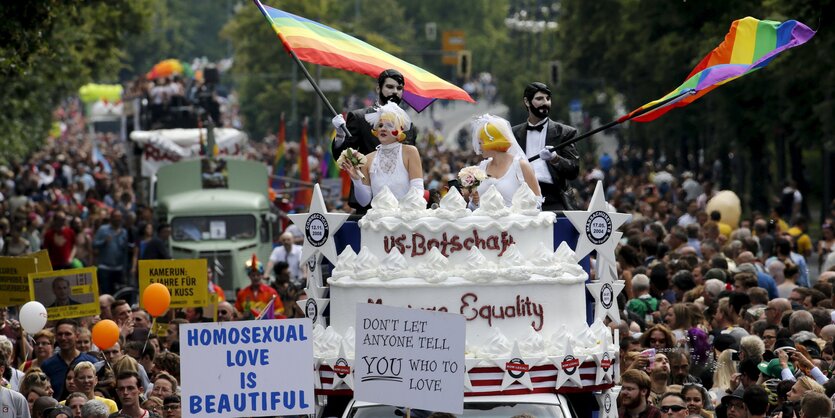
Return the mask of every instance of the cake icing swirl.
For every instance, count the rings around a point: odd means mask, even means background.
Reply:
[[[500,193],[494,185],[491,185],[487,192],[480,196],[479,206],[473,213],[473,215],[478,216],[501,217],[506,216],[510,214],[510,209],[505,206],[504,200]]]
[[[537,215],[540,211],[538,204],[539,199],[533,192],[527,184],[523,183],[515,192],[512,198],[511,212],[531,216]]]

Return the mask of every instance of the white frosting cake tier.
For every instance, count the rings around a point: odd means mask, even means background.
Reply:
[[[398,202],[387,188],[373,199],[371,211],[358,223],[362,232],[361,243],[375,259],[382,259],[396,250],[410,262],[422,262],[435,247],[454,264],[465,262],[471,249],[477,248],[487,261],[496,262],[508,254],[509,248],[515,244],[518,254],[527,257],[542,255],[542,249],[552,252],[553,232],[555,214],[551,212],[541,212],[536,209],[536,197],[525,186],[517,195],[511,208],[505,207],[503,199],[494,188],[482,197],[480,207],[474,211],[467,209],[465,201],[454,188],[444,197],[439,208],[427,210],[422,196],[414,189]]]
[[[337,330],[346,330],[356,324],[356,304],[361,303],[379,303],[391,306],[436,310],[462,314],[467,321],[467,344],[475,349],[488,345],[494,327],[500,327],[505,336],[512,341],[526,337],[532,328],[543,335],[553,335],[564,323],[568,331],[575,336],[587,328],[585,320],[585,289],[582,284],[586,278],[585,273],[580,276],[545,277],[534,274],[524,282],[514,281],[498,278],[492,282],[477,283],[458,277],[450,277],[440,283],[431,283],[419,278],[406,278],[393,281],[383,281],[377,278],[360,281],[345,279],[331,280],[331,325]]]

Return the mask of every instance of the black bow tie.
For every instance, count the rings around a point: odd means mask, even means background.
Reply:
[[[541,132],[543,128],[545,125],[545,123],[540,124],[535,126],[533,126],[529,124],[527,126],[527,131],[536,131]]]

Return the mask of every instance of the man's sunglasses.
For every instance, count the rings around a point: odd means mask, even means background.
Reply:
[[[662,413],[667,413],[671,411],[674,412],[679,412],[687,408],[685,406],[675,405],[671,405],[669,406],[662,406],[659,408]]]

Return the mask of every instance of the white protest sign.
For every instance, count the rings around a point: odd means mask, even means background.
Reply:
[[[299,415],[314,414],[314,388],[312,326],[310,319],[288,319],[213,323],[183,324],[180,330],[180,346],[183,405],[183,416],[222,418],[220,417]]]
[[[463,406],[465,362],[465,319],[461,315],[371,304],[357,304],[354,372],[355,390],[354,395],[357,400],[457,414],[463,413]]]

